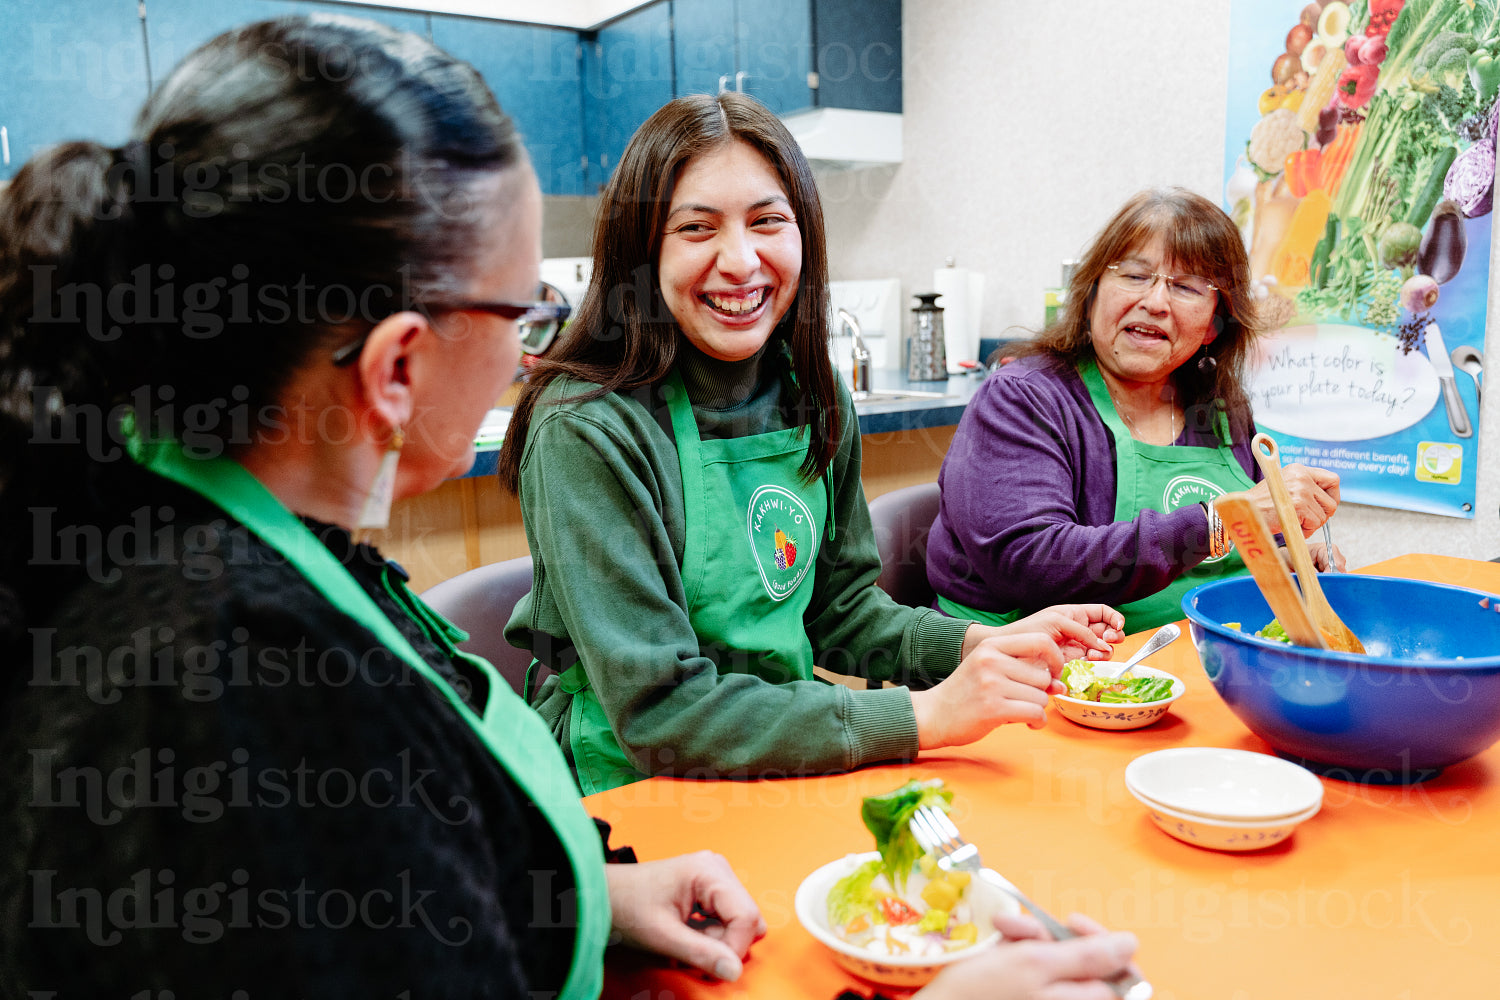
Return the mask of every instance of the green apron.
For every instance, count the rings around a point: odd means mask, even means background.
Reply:
[[[1116,450],[1116,522],[1132,521],[1145,509],[1169,513],[1182,507],[1208,502],[1228,492],[1250,489],[1253,483],[1233,454],[1227,419],[1221,411],[1214,431],[1222,443],[1219,447],[1152,445],[1135,440],[1119,415],[1096,363],[1090,360],[1080,363],[1079,371],[1095,408],[1114,439]],[[1179,576],[1159,592],[1116,608],[1125,616],[1125,632],[1139,632],[1182,619],[1181,598],[1188,590],[1210,580],[1246,572],[1242,558],[1232,548],[1222,557],[1207,559]],[[940,596],[938,605],[951,616],[972,618],[991,624],[1004,624],[1023,616],[1019,610],[1002,613],[975,610]]]
[[[174,441],[147,443],[130,434],[131,456],[154,472],[205,497],[246,526],[297,569],[331,603],[373,633],[378,641],[436,688],[550,823],[571,860],[577,891],[578,926],[570,968],[560,997],[587,1000],[598,996],[602,987],[603,954],[611,923],[602,849],[597,828],[584,810],[560,752],[545,724],[512,690],[488,661],[457,651],[453,644],[468,637],[423,603],[401,583],[396,598],[439,643],[474,666],[488,680],[488,696],[481,719],[445,679],[424,660],[368,594],[308,528],[240,464],[226,457],[202,461],[188,457]]]
[[[683,478],[685,539],[682,575],[690,617],[702,654],[713,659],[720,672],[748,673],[773,683],[812,679],[814,655],[803,619],[813,594],[812,575],[829,507],[823,482],[805,483],[799,470],[807,451],[806,429],[791,428],[738,438],[702,441],[681,375],[674,371],[664,386]],[[581,663],[575,663],[560,678],[562,689],[572,695],[569,720],[570,747],[580,786],[587,795],[646,777],[626,757]]]

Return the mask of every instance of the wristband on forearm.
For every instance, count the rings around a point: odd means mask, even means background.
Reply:
[[[1209,558],[1220,558],[1228,552],[1228,541],[1222,521],[1212,506],[1206,502],[1199,502],[1206,515],[1208,526]]]

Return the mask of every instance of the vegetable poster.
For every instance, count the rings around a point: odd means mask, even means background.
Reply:
[[[1271,329],[1251,360],[1250,389],[1256,422],[1275,437],[1286,460],[1329,468],[1341,474],[1343,498],[1354,502],[1472,518],[1476,491],[1478,407],[1483,375],[1500,71],[1500,0],[1233,0],[1224,204],[1246,238],[1254,287]]]

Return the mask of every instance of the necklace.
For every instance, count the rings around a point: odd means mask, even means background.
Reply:
[[[1106,387],[1117,412],[1126,424],[1135,439],[1148,443],[1147,439],[1143,437],[1129,413],[1123,408],[1112,390]],[[1180,433],[1177,424],[1177,409],[1173,405],[1170,411],[1170,435],[1167,444],[1175,443]]]

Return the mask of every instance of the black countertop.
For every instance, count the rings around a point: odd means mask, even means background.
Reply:
[[[983,381],[983,372],[952,376],[945,382],[915,382],[907,380],[902,373],[877,369],[871,376],[873,399],[855,399],[861,435],[867,435],[957,425],[972,395]],[[475,463],[462,478],[493,475],[497,471],[499,442],[487,441],[478,446]],[[881,393],[909,392],[925,394],[883,399]],[[941,396],[924,395],[941,392]]]

